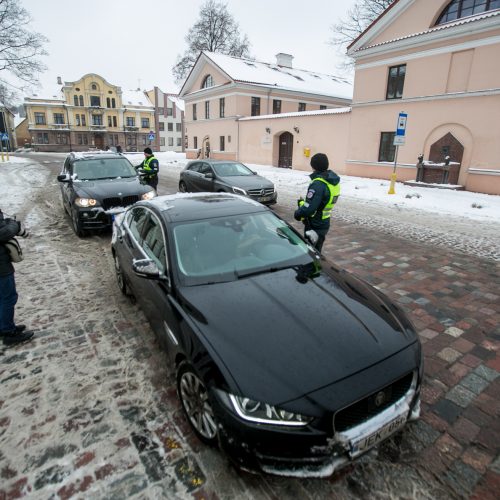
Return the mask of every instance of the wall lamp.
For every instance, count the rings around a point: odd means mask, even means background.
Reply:
[[[265,129],[266,133],[270,134],[271,130],[269,127],[266,127]]]
[[[295,126],[294,125],[293,130],[298,134],[299,132],[299,127]]]

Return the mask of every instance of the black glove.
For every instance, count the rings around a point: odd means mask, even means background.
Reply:
[[[294,219],[298,221],[301,221],[302,220],[302,216],[300,215],[298,210],[297,209],[294,213]]]

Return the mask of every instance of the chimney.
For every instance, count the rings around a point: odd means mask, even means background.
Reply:
[[[58,85],[62,85],[62,79],[59,75],[57,78],[57,83]]]
[[[278,53],[277,55],[276,53],[276,64],[281,67],[283,67],[292,68],[292,64],[293,56],[289,54],[282,53]]]

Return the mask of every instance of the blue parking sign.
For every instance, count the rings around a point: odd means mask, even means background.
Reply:
[[[406,125],[407,119],[407,113],[403,112],[399,113],[396,131],[396,136],[405,136]]]

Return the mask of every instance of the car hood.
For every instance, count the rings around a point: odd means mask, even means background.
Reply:
[[[246,176],[234,176],[220,177],[221,180],[231,186],[238,187],[246,190],[251,189],[257,189],[270,188],[275,187],[273,183],[267,179],[261,176],[257,175],[250,175]]]
[[[80,196],[88,197],[100,200],[106,198],[120,196],[139,195],[151,190],[150,186],[142,184],[137,176],[130,178],[125,178],[107,179],[92,181],[85,181],[74,183],[75,192]]]
[[[370,286],[346,272],[331,268],[313,279],[301,279],[296,270],[288,269],[246,278],[231,282],[181,288],[182,299],[197,312],[193,317],[220,366],[228,370],[242,395],[273,404],[289,401],[336,382],[383,361],[417,341],[416,335],[405,316]]]

